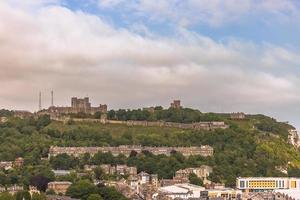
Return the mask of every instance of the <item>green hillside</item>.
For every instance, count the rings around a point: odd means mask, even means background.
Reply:
[[[196,115],[204,116],[224,121],[231,126],[229,129],[223,130],[205,131],[201,130],[185,130],[172,128],[152,127],[129,127],[125,125],[105,125],[97,123],[77,123],[71,121],[66,124],[58,122],[50,121],[48,116],[44,116],[37,119],[19,119],[8,116],[10,121],[0,124],[0,160],[12,160],[20,156],[25,158],[25,164],[30,167],[45,165],[49,166],[46,161],[41,161],[40,157],[47,157],[48,149],[51,145],[64,146],[98,146],[109,145],[113,146],[131,144],[149,146],[188,146],[211,145],[215,151],[213,158],[205,158],[198,156],[193,156],[186,158],[177,153],[169,157],[161,155],[156,156],[146,152],[143,154],[127,158],[123,156],[114,157],[108,154],[102,155],[101,153],[93,158],[83,159],[76,159],[71,157],[65,158],[71,161],[67,168],[74,168],[79,169],[85,164],[97,164],[106,163],[136,165],[139,171],[145,170],[150,173],[157,173],[160,178],[171,178],[178,169],[185,167],[194,167],[204,164],[212,166],[214,171],[210,179],[216,182],[223,182],[230,186],[234,186],[236,177],[241,176],[295,176],[300,175],[300,152],[292,146],[287,143],[288,130],[294,127],[284,123],[280,123],[273,119],[262,115],[249,115],[243,120],[230,120],[226,114],[205,114],[189,110],[188,112],[194,113],[192,118],[196,118],[201,121]],[[50,165],[57,168],[62,167],[62,160],[51,160]],[[278,167],[288,168],[289,174],[284,174],[277,169]],[[187,117],[178,119],[174,118],[174,121],[180,121],[190,117],[185,113],[183,114]]]

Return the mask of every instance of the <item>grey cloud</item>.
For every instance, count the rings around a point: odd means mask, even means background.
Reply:
[[[41,89],[44,98],[43,106],[49,105],[50,96],[49,92],[53,89],[55,93],[55,101],[57,105],[67,105],[71,96],[80,96],[89,95],[94,104],[105,103],[114,108],[123,107],[141,107],[147,105],[167,105],[172,98],[181,98],[186,106],[191,106],[199,108],[205,111],[238,111],[272,113],[277,116],[287,111],[280,108],[291,109],[292,115],[285,120],[296,119],[292,105],[300,103],[299,90],[299,78],[287,70],[278,75],[272,72],[284,64],[297,63],[299,53],[282,47],[259,45],[232,40],[225,43],[221,43],[183,29],[178,30],[178,37],[172,38],[165,38],[158,36],[142,36],[125,29],[117,29],[99,18],[82,12],[75,12],[59,6],[42,7],[33,13],[22,8],[14,9],[10,4],[0,3],[0,43],[0,79],[0,103],[3,107],[35,110],[37,106],[37,94]]]

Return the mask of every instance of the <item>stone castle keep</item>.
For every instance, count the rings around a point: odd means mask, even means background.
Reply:
[[[105,104],[101,104],[97,107],[92,107],[88,97],[81,98],[73,97],[71,99],[71,107],[64,107],[52,106],[45,110],[39,112],[39,114],[48,114],[53,117],[55,117],[59,116],[63,114],[74,114],[81,113],[90,114],[94,114],[97,112],[106,113],[107,111],[107,105]]]

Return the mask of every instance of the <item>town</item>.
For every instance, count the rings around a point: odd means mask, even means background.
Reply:
[[[300,178],[290,177],[235,177],[236,183],[234,187],[228,187],[222,182],[214,182],[211,177],[214,172],[214,167],[206,164],[199,164],[192,167],[178,168],[170,178],[165,178],[158,174],[142,170],[133,164],[128,165],[122,161],[104,161],[108,158],[128,160],[135,157],[141,157],[151,155],[158,157],[165,156],[170,157],[182,155],[186,159],[197,157],[203,160],[209,160],[214,157],[215,149],[208,144],[197,146],[179,146],[175,144],[171,146],[153,146],[131,145],[105,146],[57,146],[53,145],[49,147],[47,156],[41,158],[42,162],[50,163],[54,177],[51,181],[47,181],[43,191],[34,181],[27,188],[20,185],[1,185],[0,191],[15,195],[27,191],[32,196],[46,192],[46,198],[52,200],[77,199],[72,196],[72,188],[75,181],[70,177],[74,176],[78,179],[88,178],[94,186],[101,184],[113,188],[127,199],[146,200],[156,200],[187,199],[192,200],[219,199],[299,199],[300,185]],[[92,107],[88,97],[82,99],[74,97],[71,100],[71,107],[57,107],[52,105],[47,109],[42,109],[35,113],[24,111],[12,111],[12,117],[1,115],[1,125],[9,124],[10,120],[16,119],[25,120],[32,118],[37,120],[48,116],[50,121],[67,125],[75,123],[87,123],[98,124],[102,126],[141,127],[154,127],[204,131],[210,134],[215,131],[230,129],[230,122],[241,123],[247,121],[247,115],[241,112],[226,114],[221,114],[222,118],[215,117],[216,121],[196,121],[184,123],[180,122],[144,120],[120,120],[113,118],[108,118],[109,112],[106,104],[96,107]],[[13,170],[21,170],[24,166],[24,158],[18,157],[13,161],[0,161],[0,168],[6,172]],[[298,132],[294,129],[289,129],[287,144],[299,148]],[[184,112],[180,100],[174,100],[168,109],[174,112]],[[159,107],[150,107],[139,111],[152,114],[164,111]],[[276,169],[286,175],[287,167],[281,166]],[[74,161],[81,163],[78,167],[67,167]]]
[[[299,135],[300,89],[300,0],[0,0],[0,200],[300,200],[300,139]]]

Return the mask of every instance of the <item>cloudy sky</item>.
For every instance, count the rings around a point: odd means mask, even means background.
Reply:
[[[94,105],[107,102],[110,108],[134,108],[155,105],[168,106],[171,99],[181,99],[184,106],[197,108],[203,111],[224,112],[243,111],[249,113],[263,113],[277,118],[281,121],[288,121],[300,128],[300,38],[300,0],[123,0],[0,0],[0,107],[12,109],[38,110],[38,92],[43,91],[43,107],[48,107],[50,103],[50,91],[54,89],[56,105],[69,105],[71,96],[82,97],[88,95]]]

